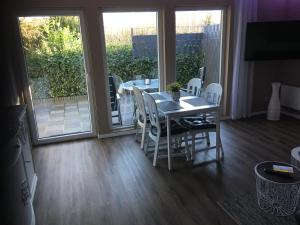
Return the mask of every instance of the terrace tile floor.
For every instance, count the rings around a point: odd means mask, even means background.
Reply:
[[[51,136],[62,135],[81,132],[86,132],[91,131],[91,124],[89,104],[87,98],[77,98],[69,99],[65,98],[57,101],[50,99],[48,99],[41,101],[38,100],[34,101],[34,106],[37,124],[39,134],[39,138],[49,137]]]
[[[71,134],[76,133],[87,132],[91,131],[91,125],[90,110],[89,103],[87,97],[80,96],[73,98],[67,98],[55,100],[51,99],[35,100],[33,102],[34,106],[37,125],[38,128],[39,138],[51,137],[52,136]],[[133,124],[133,103],[131,95],[122,95],[120,101],[120,108],[122,120],[122,126],[129,126]],[[111,119],[113,126],[120,126],[116,117]]]

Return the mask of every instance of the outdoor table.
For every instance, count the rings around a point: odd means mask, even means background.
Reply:
[[[132,91],[133,90],[133,86],[135,86],[141,90],[145,91],[146,90],[152,89],[157,91],[159,88],[159,80],[157,79],[150,79],[150,83],[149,84],[145,84],[145,79],[142,79],[138,80],[132,80],[122,83],[119,87],[119,91],[122,92],[122,90]]]

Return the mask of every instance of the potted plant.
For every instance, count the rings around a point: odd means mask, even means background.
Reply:
[[[180,92],[181,86],[178,82],[172,82],[174,83],[169,83],[171,84],[167,85],[167,91],[170,91],[171,93],[171,95],[174,101],[179,101],[180,96]]]

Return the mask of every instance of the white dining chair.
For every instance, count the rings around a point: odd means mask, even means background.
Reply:
[[[180,119],[180,123],[189,130],[189,134],[190,134],[192,138],[192,142],[191,159],[193,159],[195,155],[195,148],[196,142],[195,144],[196,135],[200,133],[205,133],[205,134],[202,138],[206,138],[207,143],[208,147],[210,145],[209,132],[216,132],[215,114],[206,114],[204,115],[187,117],[183,117]],[[216,83],[212,83],[207,86],[204,93],[204,97],[208,103],[213,104],[220,105],[222,94],[222,87],[221,85]],[[220,146],[222,152],[222,156],[223,158],[224,154],[221,142],[221,137],[216,137],[219,138]],[[212,147],[208,148],[212,150]]]
[[[192,78],[187,84],[187,89],[183,90],[190,94],[197,96],[200,96],[202,85],[202,83],[201,79],[197,78]]]
[[[218,83],[211,83],[205,88],[204,97],[207,101],[208,103],[212,103],[215,104],[220,105],[221,100],[222,96],[222,86]]]
[[[145,138],[146,134],[147,124],[147,115],[146,111],[145,106],[143,95],[141,90],[134,86],[133,87],[133,92],[135,100],[136,108],[136,115],[137,125],[141,130],[142,135],[141,140],[141,149],[144,149]],[[136,130],[136,139],[137,141],[138,131],[138,127]]]
[[[148,112],[151,128],[150,126],[149,135],[145,148],[146,148],[146,152],[148,151],[149,139],[149,138],[153,140],[155,143],[155,147],[153,161],[154,168],[157,164],[157,160],[160,156],[159,155],[159,148],[163,141],[166,142],[167,136],[167,128],[165,123],[161,123],[160,118],[160,116],[158,112],[157,105],[153,97],[149,94],[145,92],[144,95],[145,102]],[[171,134],[171,139],[175,144],[176,142],[176,138],[182,138],[183,134],[184,134],[185,149],[185,153],[188,159],[188,150],[187,133],[188,129],[185,128],[178,123],[174,120],[170,120]],[[172,157],[172,153],[171,156],[169,157]],[[171,158],[168,159],[171,160]]]

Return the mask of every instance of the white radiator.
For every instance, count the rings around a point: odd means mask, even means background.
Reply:
[[[280,94],[281,101],[281,105],[286,107],[291,108],[295,110],[299,110],[300,112],[300,87],[290,86],[286,85],[282,85],[281,88],[281,96]]]

